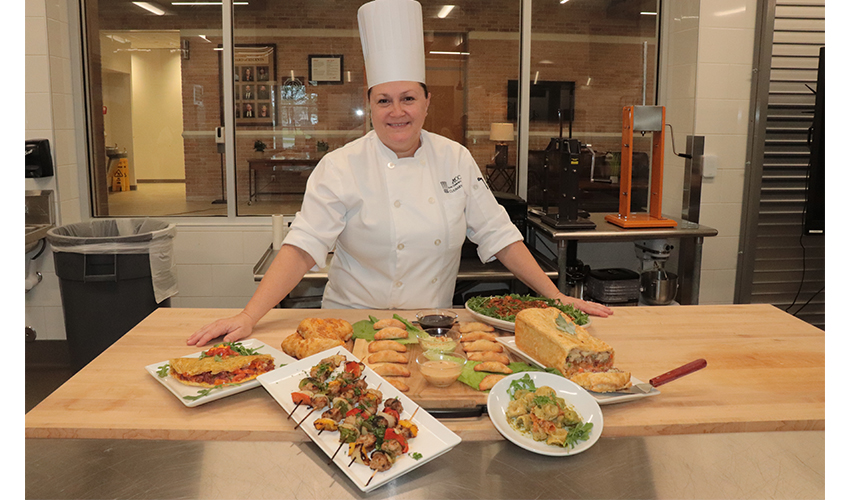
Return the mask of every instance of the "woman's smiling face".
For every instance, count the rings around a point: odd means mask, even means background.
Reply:
[[[376,85],[371,89],[370,98],[371,117],[373,126],[380,140],[399,157],[412,157],[420,144],[420,133],[425,120],[430,102],[430,95],[425,96],[425,91],[420,83],[408,81],[396,81]]]

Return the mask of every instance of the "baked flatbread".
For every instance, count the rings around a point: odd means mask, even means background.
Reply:
[[[407,354],[398,352],[391,350],[384,350],[369,355],[366,362],[371,364],[378,363],[396,363],[407,364],[409,360]]]
[[[631,374],[614,369],[609,371],[599,372],[584,372],[571,376],[570,380],[587,390],[595,392],[613,392],[623,390],[631,387]]]
[[[503,351],[502,345],[492,341],[486,340],[477,340],[470,342],[463,342],[463,350],[467,352],[474,352],[485,351],[496,352],[498,353]]]
[[[403,344],[400,343],[393,340],[376,340],[368,344],[368,351],[371,353],[375,353],[380,351],[389,350],[398,352],[403,353],[407,352],[407,347]]]
[[[479,390],[483,391],[491,389],[497,383],[508,375],[496,374],[492,374],[485,377],[479,384]]]
[[[472,361],[494,361],[499,362],[506,365],[510,363],[508,356],[504,354],[491,351],[481,351],[477,352],[469,352],[467,355],[468,359]]]
[[[465,333],[475,331],[493,332],[496,329],[490,325],[480,322],[466,322],[461,324],[458,328],[461,333]]]
[[[390,326],[382,329],[376,332],[374,336],[375,340],[401,339],[408,338],[408,333],[406,329],[395,327]]]
[[[487,361],[476,364],[473,371],[482,372],[498,373],[507,374],[512,374],[513,372],[507,365],[494,361]]]
[[[313,338],[318,337],[336,339],[346,342],[353,336],[353,328],[351,324],[345,320],[328,318],[327,319],[313,318],[306,318],[300,322],[296,330],[304,338]]]
[[[217,356],[201,358],[177,358],[169,361],[170,375],[176,380],[187,385],[209,387],[230,383],[241,383],[252,380],[261,374],[274,370],[274,358],[267,354],[246,356],[230,356],[222,358]],[[237,375],[236,370],[242,371]],[[248,375],[244,376],[247,371]]]
[[[515,339],[518,348],[548,367],[557,369],[567,378],[583,371],[604,371],[613,368],[614,350],[610,345],[589,334],[585,328],[574,324],[571,318],[556,308],[528,308],[516,314]],[[561,331],[564,327],[567,331]]]

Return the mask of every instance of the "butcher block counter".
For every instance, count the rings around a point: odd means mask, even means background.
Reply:
[[[440,419],[464,440],[456,449],[377,490],[373,495],[424,498],[435,495],[446,498],[608,497],[733,498],[816,498],[824,495],[825,333],[769,305],[618,307],[610,318],[593,318],[588,330],[615,348],[615,366],[644,381],[698,358],[708,360],[706,368],[658,388],[662,394],[603,407],[604,428],[600,442],[580,455],[556,459],[533,454],[504,440],[486,416]],[[164,308],[157,310],[27,414],[24,427],[27,440],[27,492],[33,496],[95,498],[103,496],[150,498],[305,497],[324,496],[324,486],[336,485],[328,497],[363,497],[326,459],[262,387],[189,409],[146,371],[143,367],[201,350],[185,344],[185,339],[200,326],[238,310]],[[92,489],[54,486],[79,476],[80,463],[58,477],[47,473],[49,460],[74,461],[76,456],[108,462],[107,453],[117,453],[140,467],[152,466],[156,454],[184,453],[185,466],[198,465],[186,480],[195,483],[211,480],[208,460],[262,453],[288,464],[272,466],[277,482],[294,475],[305,489],[278,489],[244,494],[230,487],[186,491],[183,484],[170,494],[145,481]],[[251,337],[277,348],[305,317],[340,318],[353,323],[374,316],[382,319],[396,313],[412,321],[417,311],[325,310],[272,309],[258,324]],[[446,392],[452,407],[473,407],[486,402],[486,395],[458,382]],[[488,475],[518,473],[541,474],[548,484],[523,487],[498,480],[500,487],[494,490]],[[473,482],[471,489],[424,489],[435,470],[440,480]],[[557,463],[581,465],[587,481],[548,472]],[[602,473],[612,467],[622,467],[622,484],[612,487]],[[282,470],[304,460],[314,479]],[[659,467],[673,474],[682,469],[688,477],[672,479],[652,469]],[[782,473],[764,475],[765,459],[780,467]],[[459,322],[474,319],[467,311],[457,308]],[[479,471],[480,477],[471,478],[456,467]],[[737,464],[725,464],[726,453],[737,458]],[[259,456],[248,461],[270,467]],[[602,493],[593,493],[595,480]],[[281,449],[273,443],[290,442]],[[549,490],[560,485],[570,490]]]

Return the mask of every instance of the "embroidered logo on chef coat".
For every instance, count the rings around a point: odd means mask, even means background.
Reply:
[[[446,194],[454,192],[462,188],[462,183],[461,176],[459,175],[452,179],[450,185],[445,181],[440,181],[440,186],[441,184],[443,190]]]

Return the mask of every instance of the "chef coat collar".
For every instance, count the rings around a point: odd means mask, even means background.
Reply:
[[[378,136],[376,132],[373,130],[369,133],[373,135],[374,140],[378,145],[379,150],[392,161],[399,161],[419,159],[425,155],[424,149],[426,138],[424,130],[420,130],[420,145],[417,149],[412,157],[399,158],[397,154],[383,143]]]

